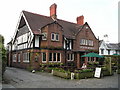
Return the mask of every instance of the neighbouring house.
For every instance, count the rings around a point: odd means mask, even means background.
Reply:
[[[100,40],[99,45],[99,54],[102,55],[120,55],[120,47],[118,43],[107,43],[103,40]]]
[[[87,22],[84,23],[84,17],[83,15],[76,18],[77,22],[78,23],[75,23],[63,20],[57,18],[57,14],[56,12],[57,6],[56,4],[52,4],[50,7],[50,16],[46,16],[29,12],[27,11],[22,11],[18,22],[16,30],[11,43],[8,43],[9,48],[10,46],[9,53],[9,61],[9,65],[16,67],[25,68],[31,66],[35,69],[38,69],[41,62],[42,63],[62,63],[66,65],[69,65],[71,62],[75,67],[80,68],[81,68],[83,64],[87,62],[87,59],[85,58],[81,58],[81,56],[90,52],[95,52],[99,53],[99,41],[94,34]]]

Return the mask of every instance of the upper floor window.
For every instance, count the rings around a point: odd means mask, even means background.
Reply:
[[[42,33],[43,37],[42,35],[42,40],[47,40],[47,33]]]
[[[91,40],[89,40],[89,46],[93,46],[93,41]]]
[[[51,33],[51,40],[54,41],[59,41],[59,34],[57,33]]]
[[[93,46],[93,41],[92,40],[82,39],[80,41],[80,45],[86,45]]]
[[[56,34],[56,41],[59,41],[59,34]]]
[[[85,45],[85,39],[81,39],[80,41],[80,45]]]
[[[73,49],[73,41],[71,40],[66,39],[65,41],[64,39],[64,49],[70,50]]]

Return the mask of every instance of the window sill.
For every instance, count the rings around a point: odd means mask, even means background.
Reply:
[[[42,61],[42,63],[46,63],[46,61]]]
[[[29,61],[22,61],[25,63],[29,63]]]
[[[59,42],[59,40],[50,40],[53,42]]]
[[[73,60],[66,60],[69,61],[75,61]]]

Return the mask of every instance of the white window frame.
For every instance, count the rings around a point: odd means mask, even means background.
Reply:
[[[43,52],[42,53],[42,62],[44,63],[48,62],[47,61],[47,58],[45,57],[46,59],[46,61],[43,61],[43,53],[45,53],[45,56],[46,56],[46,52]]]
[[[43,37],[42,35],[42,40],[47,40],[47,33],[46,32],[42,33]]]
[[[50,62],[53,62],[53,53],[51,53],[52,55],[52,61],[47,60]],[[49,52],[49,56],[50,58],[50,54]]]
[[[17,60],[17,54],[13,54],[13,62],[16,62]],[[15,61],[15,59],[16,59],[16,60]]]
[[[51,40],[54,41],[59,41],[59,33],[51,33]],[[54,35],[54,38],[52,38],[52,35]],[[56,38],[58,34],[58,39],[56,39]]]
[[[54,52],[53,55],[53,62],[57,62],[57,53],[55,53],[56,57],[56,61],[54,61]]]
[[[58,61],[58,57],[57,59],[58,55],[58,53],[55,53],[56,55],[56,61],[53,61],[54,57],[54,52],[52,54],[52,61],[50,61],[48,62],[61,62],[61,53],[59,53],[60,55],[60,61]]]
[[[55,40],[58,41],[59,41],[59,34],[57,32],[55,35]],[[56,36],[57,37],[58,34],[58,40],[57,40]]]
[[[29,63],[29,58],[30,60],[29,56],[29,52],[25,52],[23,53],[23,62],[28,63]],[[24,56],[26,53],[27,55],[28,56]],[[27,60],[26,58],[27,57]]]
[[[21,60],[21,54],[19,52],[18,57],[18,62],[21,62],[20,58]]]
[[[74,61],[74,56],[73,52],[72,54],[69,54],[69,60],[67,57],[67,61]],[[71,55],[72,55],[72,57],[73,59],[71,59]]]
[[[54,41],[55,41],[55,33],[51,33],[51,40]],[[52,38],[52,35],[54,35],[54,38]]]
[[[61,53],[59,53],[60,55],[60,61],[58,61],[58,53],[56,53],[56,58],[57,62],[61,62]]]

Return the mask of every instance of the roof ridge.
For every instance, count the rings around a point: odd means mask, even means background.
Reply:
[[[21,11],[24,12],[30,13],[35,15],[42,16],[49,18],[53,19],[49,16],[47,16],[36,13],[31,12],[24,10]],[[73,24],[78,25],[79,25],[79,24],[65,20],[56,18],[58,19],[56,20],[59,20]],[[82,26],[81,24],[80,26]]]
[[[79,25],[77,24],[76,23],[65,20],[61,19],[56,19],[59,20],[66,22],[73,24]]]
[[[25,12],[30,13],[35,15],[42,16],[49,18],[51,17],[47,16],[43,15],[40,14],[27,11],[23,10],[22,12]],[[53,18],[51,18],[51,19],[52,19]]]

